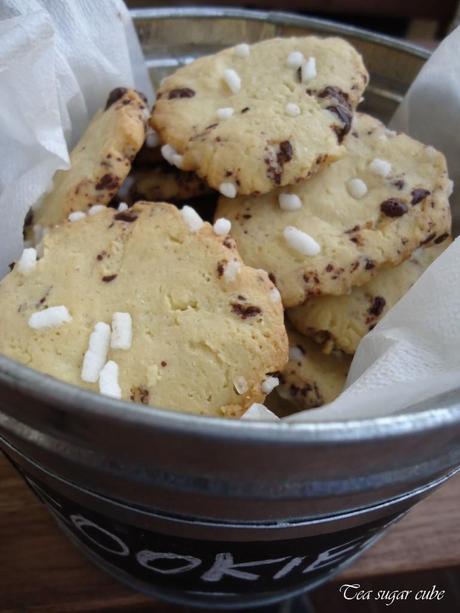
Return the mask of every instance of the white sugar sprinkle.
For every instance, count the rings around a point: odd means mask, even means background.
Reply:
[[[309,57],[306,62],[302,65],[301,74],[301,78],[302,82],[305,82],[315,78],[317,76],[316,63],[316,59],[313,57]]]
[[[202,227],[204,222],[200,216],[196,211],[196,210],[191,207],[185,204],[180,211],[184,221],[188,227],[192,232],[197,232]]]
[[[299,361],[303,360],[303,353],[299,347],[295,346],[290,346],[289,349],[289,360],[294,361]]]
[[[241,80],[238,74],[235,70],[231,69],[225,69],[223,75],[224,80],[231,91],[235,94],[239,92],[241,88]]]
[[[65,306],[54,306],[36,312],[31,315],[28,322],[29,326],[34,329],[38,329],[56,327],[71,321],[72,318],[68,310]]]
[[[77,211],[70,213],[68,216],[68,221],[72,223],[80,220],[86,217],[86,213],[83,211]]]
[[[449,198],[452,194],[454,190],[454,184],[453,180],[448,179],[447,191],[447,195]]]
[[[161,147],[161,153],[163,157],[167,161],[171,164],[173,164],[173,155],[177,155],[177,151],[170,145],[166,144]]]
[[[437,151],[433,146],[429,145],[425,147],[425,150],[426,152],[431,159],[435,159],[437,156]]]
[[[236,391],[240,396],[248,391],[248,385],[246,379],[242,376],[238,376],[233,382],[233,384]]]
[[[231,228],[231,221],[226,218],[220,218],[215,221],[215,222],[213,226],[214,233],[219,236],[224,236],[228,234],[230,232]]]
[[[275,287],[271,289],[270,292],[269,297],[270,295],[270,300],[274,303],[280,303],[281,301],[281,295],[278,289],[278,288]]]
[[[183,168],[183,156],[177,153],[175,153],[172,157],[172,164],[178,168],[181,169]]]
[[[304,255],[309,256],[314,256],[319,254],[321,250],[320,245],[308,234],[292,226],[286,226],[283,231],[284,237],[290,247]]]
[[[24,274],[28,274],[36,268],[37,258],[37,252],[35,248],[31,247],[29,248],[25,248],[20,258],[16,264],[16,269],[19,273]]]
[[[81,374],[81,380],[93,383],[97,381],[101,370],[106,362],[110,341],[111,331],[110,327],[107,323],[99,322],[95,324],[94,329],[89,338],[89,346],[84,356]]]
[[[303,204],[300,198],[296,194],[286,193],[279,193],[278,199],[279,205],[282,210],[289,211],[294,211],[298,210],[302,208]]]
[[[391,163],[382,159],[376,158],[371,161],[369,168],[373,174],[383,177],[387,177],[390,173],[392,168]]]
[[[219,185],[219,192],[224,196],[228,198],[235,198],[237,194],[236,184],[229,182],[224,182]]]
[[[235,55],[236,55],[241,58],[245,58],[249,57],[250,53],[250,46],[246,43],[242,43],[237,45],[236,45],[234,49]]]
[[[297,104],[293,103],[287,103],[285,109],[286,114],[289,116],[294,117],[299,116],[301,112],[300,108]]]
[[[101,394],[114,398],[121,399],[121,389],[118,382],[119,367],[117,363],[113,361],[108,361],[100,371],[99,380],[99,390]]]
[[[216,116],[217,114],[218,119],[224,120],[230,118],[234,113],[234,109],[231,107],[225,107],[217,109]]]
[[[160,139],[158,134],[153,128],[149,127],[147,131],[147,133],[145,141],[145,145],[149,148],[153,148],[159,145],[160,143]]]
[[[303,54],[299,51],[294,51],[290,53],[289,54],[287,60],[287,66],[294,68],[298,68],[304,63],[305,59]]]
[[[106,206],[101,204],[97,204],[92,206],[91,206],[88,211],[88,215],[92,216],[97,214],[103,210],[107,209],[106,208]]]
[[[119,349],[126,350],[131,348],[132,342],[132,319],[130,314],[125,312],[115,312],[112,317],[112,328],[111,343],[110,345],[112,349]]]
[[[129,209],[127,202],[120,202],[117,209],[119,212],[123,212]]]
[[[241,263],[237,260],[232,260],[224,266],[224,270],[223,277],[226,282],[231,282],[235,281],[241,269]]]
[[[263,404],[259,403],[253,403],[241,417],[242,420],[257,421],[279,421],[279,418]]]
[[[279,378],[271,376],[267,376],[261,385],[261,389],[264,394],[268,394],[272,392],[279,384],[280,383]]]
[[[353,198],[358,199],[362,198],[367,194],[368,190],[367,186],[364,181],[358,178],[351,178],[347,183],[347,189],[349,193]]]

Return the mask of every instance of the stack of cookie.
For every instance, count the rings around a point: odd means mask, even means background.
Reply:
[[[287,316],[291,358],[280,377],[278,392],[301,409],[319,406],[334,399],[343,388],[350,362],[360,340],[397,301],[450,242],[451,220],[448,200],[451,187],[443,154],[404,135],[394,133],[373,117],[355,111],[369,79],[361,57],[347,42],[336,38],[307,37],[269,40],[250,46],[243,44],[193,62],[165,80],[159,90],[151,122],[162,143],[164,156],[179,169],[195,172],[221,195],[214,218],[228,220],[244,263],[265,270],[280,291]]]
[[[336,38],[305,37],[267,40],[253,45],[241,44],[183,67],[162,82],[151,117],[140,92],[119,87],[110,94],[105,111],[98,112],[71,155],[71,169],[56,174],[53,189],[28,218],[27,237],[32,242],[0,286],[0,351],[57,378],[119,398],[203,415],[240,417],[253,403],[266,402],[281,413],[328,404],[343,390],[350,362],[359,342],[450,242],[451,221],[448,199],[451,189],[443,154],[404,135],[390,132],[376,119],[355,111],[369,79],[361,57],[347,42]]]

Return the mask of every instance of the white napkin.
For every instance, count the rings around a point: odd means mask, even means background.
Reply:
[[[136,87],[153,102],[153,90],[129,13],[121,0],[0,0],[0,160],[0,278],[6,272],[8,263],[17,258],[22,249],[22,226],[26,212],[46,191],[56,170],[68,168],[69,152],[93,114],[105,104],[109,91],[118,86]]]

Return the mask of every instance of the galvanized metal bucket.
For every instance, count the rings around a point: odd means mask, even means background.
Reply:
[[[460,391],[439,397],[428,406],[415,406],[413,414],[341,423],[287,424],[226,421],[166,411],[114,400],[59,382],[0,356],[0,446],[72,539],[99,566],[141,591],[180,603],[212,607],[246,607],[276,601],[314,587],[337,573],[415,503],[450,476],[460,465]],[[246,12],[241,10],[189,8],[134,11],[135,22],[154,83],[184,61],[235,43],[277,36],[308,33],[337,34],[350,40],[363,54],[372,78],[363,107],[386,121],[427,57],[426,52],[401,42],[340,25],[279,13]]]

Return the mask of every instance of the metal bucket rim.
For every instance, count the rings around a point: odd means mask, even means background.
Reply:
[[[221,419],[152,407],[145,407],[139,404],[110,398],[55,379],[8,358],[0,355],[0,382],[64,410],[85,412],[89,415],[99,413],[120,422],[134,422],[148,428],[187,432],[204,437],[248,439],[255,442],[318,443],[343,441],[354,442],[391,436],[398,437],[410,433],[448,427],[454,424],[460,424],[460,405],[441,409],[431,409],[409,414],[353,420],[318,422],[314,423],[258,422]],[[244,19],[282,25],[307,26],[332,34],[345,34],[400,50],[424,59],[429,58],[429,51],[411,43],[404,42],[385,35],[328,20],[297,15],[285,12],[213,7],[135,8],[129,12],[136,23],[145,19],[190,18],[223,18]]]
[[[237,439],[259,443],[284,444],[322,444],[328,442],[357,442],[403,436],[409,433],[424,432],[460,424],[460,404],[443,408],[425,410],[414,413],[353,420],[317,422],[313,423],[244,421],[211,417],[142,405],[125,400],[114,399],[59,380],[0,355],[0,384],[20,391],[32,399],[36,399],[70,414],[76,412],[87,417],[98,414],[121,424],[134,424],[145,429],[160,430],[207,438]]]

